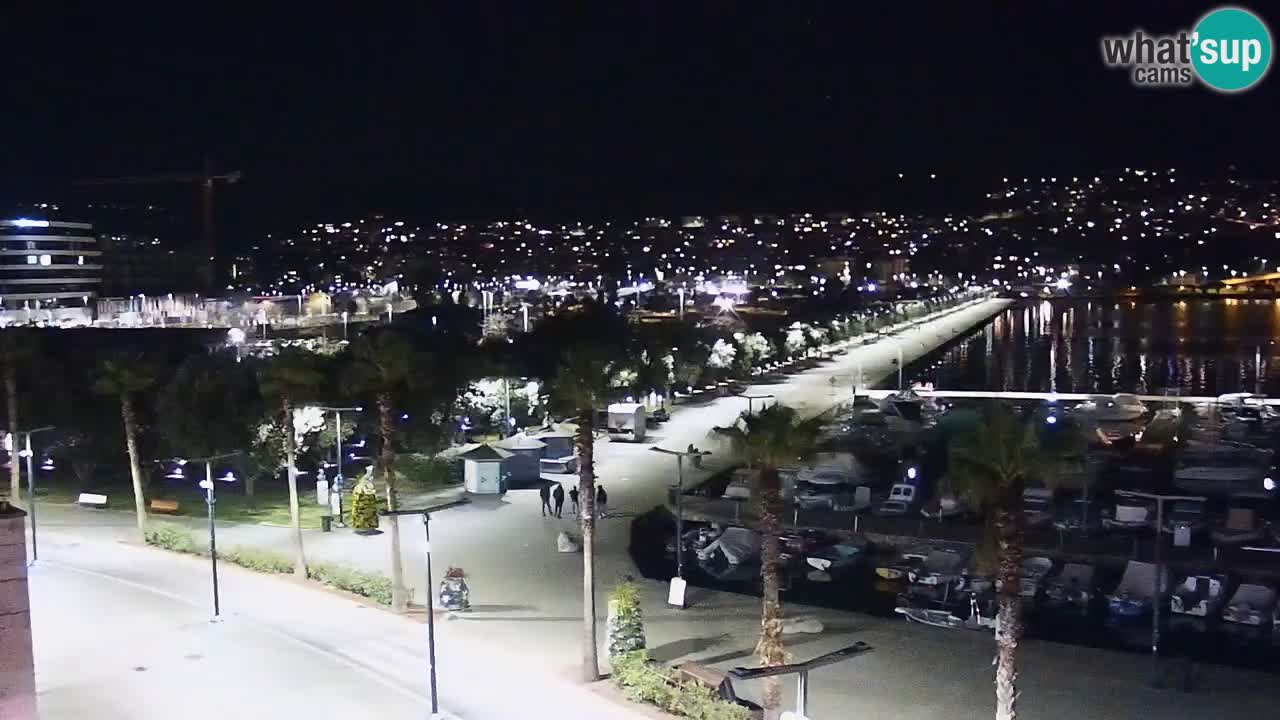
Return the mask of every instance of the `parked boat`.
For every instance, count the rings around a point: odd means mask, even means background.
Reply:
[[[1225,575],[1191,575],[1184,578],[1181,584],[1175,589],[1171,598],[1170,608],[1172,614],[1200,618],[1215,617],[1221,612],[1227,597],[1227,579]]]
[[[873,513],[878,516],[897,516],[909,514],[917,498],[918,490],[915,485],[903,483],[895,483],[891,488],[888,497],[873,509]]]
[[[1222,614],[1222,619],[1226,622],[1244,626],[1260,627],[1269,622],[1274,622],[1274,617],[1277,607],[1277,594],[1275,589],[1260,585],[1247,583],[1239,585]]]
[[[1096,570],[1092,565],[1076,563],[1066,563],[1057,574],[1048,578],[1045,583],[1045,599],[1048,604],[1072,607],[1081,612],[1087,612],[1092,604],[1097,591]]]
[[[875,573],[879,578],[890,581],[896,581],[908,578],[910,572],[922,566],[932,549],[927,547],[918,547],[906,550],[898,554],[894,559],[875,568]]]
[[[1035,600],[1046,578],[1052,569],[1053,561],[1045,557],[1034,556],[1024,558],[1022,566],[1022,577],[1020,583],[1020,594],[1024,600]]]
[[[1103,527],[1109,529],[1133,531],[1147,529],[1153,527],[1155,523],[1154,504],[1148,501],[1137,499],[1126,499],[1117,501],[1114,513],[1109,517],[1104,517],[1102,521]]]
[[[1265,479],[1269,474],[1273,463],[1273,455],[1271,451],[1244,444],[1223,442],[1208,443],[1192,441],[1179,458],[1173,473],[1173,485],[1184,492],[1208,495],[1217,495],[1264,489]]]
[[[752,559],[758,554],[760,547],[760,538],[758,534],[745,528],[729,527],[718,537],[702,549],[695,552],[700,562],[709,562],[721,556],[728,565],[740,565]]]
[[[1136,420],[1143,417],[1149,410],[1134,394],[1122,394],[1112,395],[1095,395],[1078,405],[1074,412],[1084,414],[1098,422],[1122,422]]]
[[[852,568],[866,552],[869,544],[864,538],[856,537],[812,550],[804,556],[805,562],[814,572],[809,573],[809,580],[824,581],[830,580],[833,574]],[[823,574],[815,576],[815,572]]]
[[[920,567],[907,573],[909,580],[913,583],[929,586],[956,585],[963,581],[968,559],[968,555],[955,550],[945,549],[936,549],[931,552]]]
[[[1175,501],[1171,506],[1164,519],[1164,524],[1161,529],[1163,533],[1174,534],[1179,527],[1185,526],[1194,535],[1204,532],[1208,526],[1208,518],[1204,502],[1200,501]]]
[[[948,629],[957,629],[963,627],[964,621],[959,617],[947,610],[932,609],[913,607],[900,607],[895,608],[895,612],[904,616],[908,621]]]
[[[1253,508],[1247,507],[1233,506],[1228,509],[1224,525],[1211,531],[1210,536],[1215,545],[1226,546],[1235,546],[1258,541],[1266,537],[1266,528],[1260,520]]]
[[[926,608],[913,606],[900,606],[895,608],[895,612],[904,616],[908,621],[947,629],[965,629],[994,631],[998,624],[998,620],[993,602],[981,602],[975,594],[968,597],[968,614],[962,617],[947,609]],[[987,612],[983,612],[985,606]]]
[[[1124,574],[1116,588],[1108,596],[1108,616],[1114,619],[1121,619],[1138,617],[1150,612],[1155,596],[1155,582],[1158,569],[1154,564],[1135,561],[1131,561],[1127,564]]]

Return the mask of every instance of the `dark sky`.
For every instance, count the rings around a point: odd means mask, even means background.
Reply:
[[[1224,97],[1203,89],[1141,90],[1101,64],[1098,37],[1143,28],[1158,33],[1188,27],[1213,3],[957,2],[772,3],[622,2],[514,2],[346,3],[348,14],[313,15],[314,3],[217,4],[215,12],[102,2],[77,4],[79,12],[58,15],[40,2],[0,13],[4,92],[0,189],[11,195],[56,188],[77,177],[195,170],[206,153],[246,174],[232,201],[256,215],[290,216],[346,210],[389,209],[455,214],[524,211],[570,215],[628,212],[860,207],[895,195],[896,172],[940,174],[930,193],[963,196],[1005,172],[1071,172],[1142,162],[1218,168],[1230,161],[1266,171],[1278,166],[1276,73],[1248,94]]]

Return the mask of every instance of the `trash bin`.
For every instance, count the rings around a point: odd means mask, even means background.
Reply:
[[[329,515],[322,515],[321,518],[321,530],[326,533],[331,532],[332,528],[333,517]]]

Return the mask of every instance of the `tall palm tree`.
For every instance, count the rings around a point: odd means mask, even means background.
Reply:
[[[743,414],[742,422],[729,431],[735,454],[757,469],[752,490],[758,519],[757,528],[761,535],[761,560],[762,600],[761,635],[756,651],[763,666],[785,665],[785,651],[782,639],[782,612],[779,580],[781,520],[781,486],[779,466],[811,456],[816,446],[819,426],[817,419],[802,420],[795,409],[776,403],[754,415]],[[763,705],[770,717],[776,717],[781,705],[781,686],[776,677],[766,680]]]
[[[279,404],[283,427],[286,467],[290,506],[291,524],[293,529],[295,557],[294,572],[297,577],[306,579],[307,571],[300,521],[300,510],[297,483],[294,410],[298,402],[308,400],[313,397],[324,380],[318,357],[312,353],[294,348],[286,348],[270,360],[260,374],[260,388],[263,396],[276,398]]]
[[[354,392],[372,394],[376,406],[380,447],[375,463],[377,474],[384,482],[388,512],[398,510],[394,441],[396,433],[396,397],[407,389],[413,377],[413,351],[409,343],[397,333],[388,330],[358,338],[351,346],[349,380]],[[397,515],[389,515],[390,528],[392,581],[392,608],[402,613],[408,606],[408,593],[405,586]]]
[[[551,383],[551,402],[562,411],[574,417],[577,425],[575,443],[578,460],[579,487],[583,556],[583,680],[591,683],[599,679],[598,653],[596,629],[596,604],[594,588],[595,483],[594,464],[594,430],[596,409],[606,397],[608,363],[601,353],[587,348],[575,348],[563,353],[557,374]]]
[[[145,493],[138,446],[139,425],[133,396],[150,388],[156,381],[158,372],[154,363],[142,355],[125,355],[101,360],[93,384],[94,393],[119,397],[135,505],[137,527],[140,535],[145,532],[147,515]]]
[[[1024,531],[1023,492],[1029,482],[1040,481],[1052,485],[1061,477],[1078,451],[1074,429],[1064,429],[1064,437],[1052,442],[1042,436],[1043,422],[1034,414],[1019,415],[1005,405],[993,403],[985,407],[977,421],[956,431],[949,448],[948,476],[956,492],[973,507],[983,507],[995,552],[997,604],[996,720],[1014,720],[1016,712],[1017,653],[1023,629],[1022,606],[1019,592],[1022,567]]]

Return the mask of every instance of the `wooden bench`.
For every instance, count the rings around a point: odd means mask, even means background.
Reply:
[[[694,683],[708,688],[714,692],[721,700],[739,705],[747,708],[754,720],[758,719],[763,717],[763,708],[749,701],[741,699],[737,696],[732,684],[732,680],[725,672],[704,664],[690,661],[683,663],[675,668],[672,677],[676,682]]]
[[[167,499],[151,499],[149,506],[150,512],[163,513],[173,513],[177,512],[179,506],[177,500]]]

